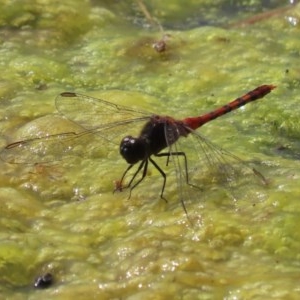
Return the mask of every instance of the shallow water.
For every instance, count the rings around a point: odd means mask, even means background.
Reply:
[[[262,84],[273,84],[278,87],[265,97],[206,125],[198,131],[214,143],[256,166],[269,181],[268,187],[258,184],[247,176],[243,176],[234,190],[227,190],[208,172],[202,171],[199,183],[202,190],[188,189],[187,217],[178,198],[176,179],[171,162],[167,168],[164,160],[156,159],[169,176],[165,192],[168,203],[159,198],[162,180],[157,170],[150,168],[145,180],[129,195],[127,191],[112,194],[115,182],[126,168],[126,162],[119,157],[118,146],[101,139],[98,143],[88,139],[77,145],[78,156],[67,157],[55,151],[49,163],[41,163],[33,153],[18,153],[15,160],[25,160],[20,165],[1,161],[0,184],[0,241],[1,298],[6,299],[157,299],[297,299],[299,295],[299,189],[299,88],[300,70],[298,66],[300,49],[299,30],[299,5],[279,7],[279,1],[261,6],[259,1],[237,1],[234,8],[224,1],[190,1],[183,6],[180,1],[144,2],[152,17],[147,19],[138,4],[129,2],[91,1],[68,1],[58,5],[51,2],[28,1],[23,4],[3,4],[4,8],[0,13],[1,29],[0,81],[1,145],[24,138],[77,130],[79,126],[64,119],[55,110],[55,98],[61,91],[75,91],[124,105],[179,118],[201,114],[226,103]],[[54,276],[53,284],[44,290],[33,288],[35,278],[49,272]],[[181,145],[191,161],[198,158],[189,138],[182,138]],[[166,52],[158,53],[151,46],[166,34]],[[128,135],[136,133],[141,125],[136,125]],[[159,31],[158,20],[164,32]]]

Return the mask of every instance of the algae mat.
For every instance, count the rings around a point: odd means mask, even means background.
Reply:
[[[300,74],[299,5],[280,1],[216,1],[170,1],[166,4],[160,1],[64,1],[63,5],[50,1],[24,1],[20,4],[2,0],[0,13],[1,69],[0,85],[1,148],[16,140],[78,130],[79,125],[66,120],[56,112],[55,99],[63,91],[77,92],[133,108],[181,118],[198,115],[225,104],[262,84],[272,84],[278,87],[265,97],[206,125],[197,132],[259,170],[268,181],[267,185],[256,184],[248,175],[240,175],[234,189],[226,189],[213,173],[189,163],[199,189],[185,189],[188,218],[178,199],[177,179],[172,161],[166,167],[166,159],[155,159],[167,174],[165,193],[168,203],[159,198],[163,179],[158,171],[150,167],[143,182],[132,191],[130,199],[128,191],[111,193],[128,164],[119,156],[119,145],[108,141],[111,136],[84,138],[75,145],[76,156],[60,155],[59,142],[48,161],[39,161],[34,151],[26,153],[20,151],[12,158],[22,163],[1,162],[0,183],[0,241],[1,299],[160,299],[298,299],[300,294],[299,285],[299,174],[299,90]],[[193,148],[191,139],[182,137],[180,145],[190,162],[209,159],[199,147]],[[137,134],[142,125],[136,124],[127,132],[119,132],[123,136]],[[41,289],[34,288],[35,279],[39,277],[38,283]],[[77,117],[85,114],[84,107]]]

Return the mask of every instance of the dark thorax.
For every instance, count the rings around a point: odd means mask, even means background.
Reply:
[[[180,136],[187,136],[190,131],[186,127],[181,121],[174,120],[173,118],[167,116],[163,116],[153,115],[150,119],[144,126],[141,131],[140,135],[136,138],[131,136],[127,136],[121,141],[120,148],[120,153],[125,160],[130,164],[134,164],[142,160],[148,159],[152,155],[156,155],[162,150],[173,144],[178,140]]]

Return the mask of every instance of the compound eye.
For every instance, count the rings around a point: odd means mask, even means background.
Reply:
[[[134,164],[141,160],[145,159],[146,153],[145,144],[144,140],[143,140],[139,138],[135,138],[131,136],[127,136],[121,141],[120,146],[120,153],[125,160],[130,164]]]

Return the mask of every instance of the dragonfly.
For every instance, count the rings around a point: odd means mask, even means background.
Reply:
[[[179,185],[184,180],[187,184],[194,186],[189,180],[188,161],[186,153],[177,147],[177,142],[180,138],[192,135],[201,144],[208,145],[216,154],[218,163],[226,162],[226,155],[240,162],[239,158],[215,146],[197,132],[196,130],[205,124],[236,109],[249,103],[262,98],[271,92],[277,86],[271,85],[261,85],[229,103],[208,113],[199,116],[183,118],[179,120],[167,115],[153,114],[104,100],[73,92],[62,92],[55,101],[57,111],[70,121],[80,125],[81,130],[48,135],[20,140],[9,144],[3,149],[0,155],[3,160],[13,163],[28,161],[28,157],[40,162],[47,161],[49,152],[55,157],[70,154],[83,138],[91,135],[99,137],[102,141],[101,146],[105,147],[106,141],[114,143],[123,134],[119,147],[119,152],[128,164],[128,166],[121,177],[116,183],[115,190],[129,189],[131,196],[131,191],[145,179],[150,164],[159,172],[163,180],[160,197],[165,200],[164,194],[167,178],[166,173],[154,159],[154,157],[166,157],[166,167],[171,160],[177,169],[176,174]],[[145,123],[137,136],[125,135],[127,130],[140,123]],[[137,167],[126,184],[124,183],[127,174],[136,164]],[[265,182],[264,177],[260,172],[253,168],[252,173]],[[182,195],[180,200],[186,214],[188,213]],[[208,163],[212,163],[209,153],[205,152]],[[183,160],[183,167],[178,162],[180,156]],[[224,173],[229,173],[227,166]]]

